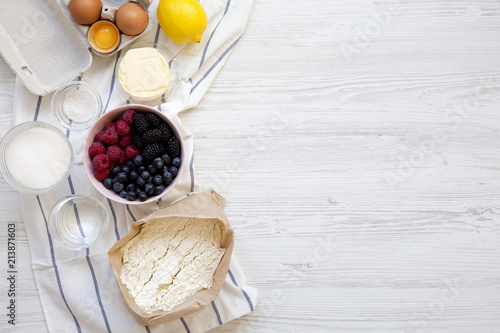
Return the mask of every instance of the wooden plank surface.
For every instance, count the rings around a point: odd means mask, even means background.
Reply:
[[[245,33],[199,106],[183,114],[183,123],[194,133],[197,177],[202,189],[213,187],[228,199],[227,213],[237,234],[235,252],[249,283],[259,289],[259,302],[255,312],[212,331],[219,332],[500,332],[500,111],[500,3],[496,1],[376,1],[372,0],[256,1]],[[0,185],[1,229],[11,220],[18,226],[18,255],[20,266],[18,331],[46,332],[44,320],[30,268],[29,254],[17,197],[2,179]],[[0,62],[0,130],[2,135],[10,128],[14,76],[4,62]],[[6,247],[6,236],[0,236],[0,247]],[[4,263],[5,251],[0,251],[0,261]],[[1,322],[0,331],[10,330]]]

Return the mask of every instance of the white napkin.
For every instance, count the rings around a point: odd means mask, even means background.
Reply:
[[[88,179],[81,163],[81,149],[86,132],[67,132],[53,119],[50,106],[52,95],[35,96],[28,92],[20,82],[16,79],[14,110],[14,123],[34,120],[44,121],[57,126],[66,133],[73,145],[76,163],[68,180],[52,192],[39,196],[21,195],[22,211],[29,242],[35,278],[49,332],[203,332],[253,311],[257,298],[257,290],[246,285],[242,270],[233,255],[228,276],[218,297],[201,311],[172,322],[152,327],[140,325],[127,310],[121,299],[106,253],[116,241],[127,233],[131,223],[159,208],[198,189],[194,176],[192,135],[183,127],[177,114],[198,104],[243,32],[253,0],[233,0],[201,1],[208,18],[208,27],[200,44],[179,45],[172,42],[159,28],[155,16],[154,28],[141,38],[140,42],[149,41],[153,45],[154,41],[164,45],[177,55],[182,72],[182,82],[172,99],[157,107],[172,118],[181,129],[186,145],[186,155],[189,159],[189,168],[185,168],[175,188],[159,202],[136,206],[123,205],[108,200],[94,189]],[[93,197],[104,203],[110,217],[110,225],[105,234],[87,250],[72,251],[55,244],[48,230],[47,225],[51,208],[59,199],[75,193]],[[121,55],[120,51],[117,55],[105,58],[94,56],[93,66],[78,79],[91,84],[100,92],[106,111],[129,102],[119,91],[115,77],[116,65]],[[49,56],[53,50],[37,50],[41,56]],[[156,13],[156,1],[151,8],[151,13]]]

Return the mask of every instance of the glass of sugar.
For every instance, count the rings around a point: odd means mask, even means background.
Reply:
[[[73,164],[73,152],[71,144],[64,134],[54,126],[38,121],[30,121],[15,126],[3,137],[0,143],[0,170],[4,178],[14,189],[27,194],[40,194],[51,191],[60,185],[70,174]]]
[[[49,218],[49,230],[55,242],[69,249],[78,250],[86,248],[93,244],[107,228],[108,224],[108,215],[103,205],[98,201],[90,197],[78,195],[72,195],[62,199],[55,204],[52,209]]]
[[[67,129],[72,130],[81,131],[87,129],[99,118],[102,113],[103,109],[101,97],[97,90],[89,84],[81,81],[73,81],[64,85],[54,93],[51,106],[53,115],[61,125]]]

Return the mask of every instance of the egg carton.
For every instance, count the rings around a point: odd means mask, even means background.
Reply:
[[[28,90],[37,95],[46,95],[86,71],[92,64],[92,49],[87,38],[89,26],[78,25],[71,17],[68,7],[69,0],[25,0],[21,1],[3,1],[0,13],[0,54],[25,85]],[[111,56],[138,38],[151,29],[153,24],[149,8],[153,0],[137,0],[133,1],[121,0],[102,0],[103,5],[101,18],[114,22],[114,15],[119,7],[128,2],[137,2],[148,11],[149,21],[144,32],[136,36],[128,36],[123,33],[120,45],[114,52],[105,55],[95,52],[98,56]]]

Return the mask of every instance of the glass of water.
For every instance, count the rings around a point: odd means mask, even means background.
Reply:
[[[103,205],[95,199],[89,197],[78,195],[73,195],[64,198],[55,204],[51,211],[49,219],[49,230],[54,241],[67,248],[77,250],[87,248],[97,240],[102,233],[107,229],[108,223],[108,218],[107,213]]]

